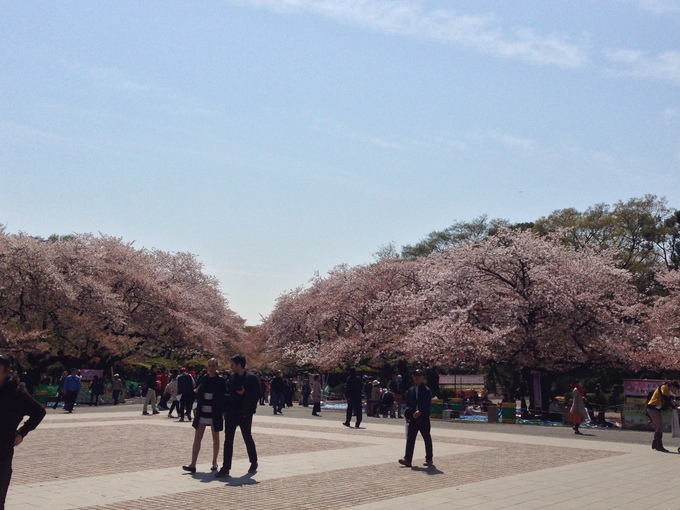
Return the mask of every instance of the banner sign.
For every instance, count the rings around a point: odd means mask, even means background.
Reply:
[[[484,387],[484,375],[439,375],[439,385],[449,385],[467,387]]]
[[[94,376],[98,376],[99,380],[103,378],[103,370],[85,369],[81,369],[81,380],[84,381],[89,381],[93,380]]]
[[[639,397],[646,397],[651,392],[655,390],[664,383],[664,380],[623,380],[623,390],[624,396]]]

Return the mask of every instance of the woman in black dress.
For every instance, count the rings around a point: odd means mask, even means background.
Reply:
[[[220,445],[219,433],[223,428],[223,408],[226,391],[226,381],[217,374],[218,364],[217,359],[213,358],[208,361],[208,374],[202,378],[199,386],[194,390],[197,396],[197,405],[192,426],[196,428],[192,451],[192,459],[190,464],[182,466],[183,470],[195,473],[197,461],[206,427],[210,424],[213,442],[213,457],[211,470],[217,470],[217,461]]]

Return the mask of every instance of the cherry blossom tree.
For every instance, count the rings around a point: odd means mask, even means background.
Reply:
[[[415,263],[385,259],[375,264],[351,268],[345,265],[334,268],[326,277],[316,276],[307,288],[299,288],[280,297],[274,310],[265,323],[272,348],[280,349],[283,355],[302,364],[311,364],[323,368],[329,368],[344,364],[371,362],[381,363],[402,357],[394,323],[388,328],[384,327],[385,305],[395,293],[403,292],[414,284]]]
[[[653,307],[649,312],[649,319],[647,323],[651,331],[651,338],[648,357],[646,361],[648,366],[659,369],[680,369],[680,270],[671,270],[657,276],[657,278],[664,291],[663,295],[654,299]]]
[[[385,362],[401,359],[431,366],[454,366],[462,362],[475,365],[502,363],[518,367],[564,371],[582,364],[632,367],[645,359],[647,334],[642,324],[641,304],[629,272],[617,268],[611,254],[607,251],[595,252],[585,247],[578,249],[562,244],[560,235],[545,237],[523,231],[500,230],[496,235],[413,261],[384,259],[375,264],[353,268],[338,266],[325,277],[317,276],[306,289],[298,289],[281,297],[266,324],[272,346],[297,361],[325,366],[362,361]]]
[[[204,274],[201,265],[192,254],[139,249],[117,238],[87,234],[45,240],[23,235],[0,234],[0,348],[13,350],[44,364],[65,356],[87,358],[95,356],[111,362],[136,354],[185,357],[198,353],[232,353],[243,339],[243,320],[230,310],[216,279]]]
[[[502,230],[496,235],[432,258],[423,268],[423,281],[429,284],[417,298],[415,316],[424,317],[405,341],[412,348],[410,355],[431,362],[453,363],[456,359],[476,363],[501,362],[520,367],[549,369],[562,371],[579,364],[628,365],[634,361],[630,354],[644,348],[646,337],[643,329],[638,326],[638,295],[628,272],[616,268],[609,252],[596,253],[586,249],[576,250],[561,244],[557,236],[548,239],[528,232]]]

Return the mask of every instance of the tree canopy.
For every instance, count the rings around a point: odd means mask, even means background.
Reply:
[[[189,357],[199,353],[224,353],[243,338],[243,320],[229,308],[215,278],[204,274],[201,263],[191,253],[170,253],[158,250],[137,249],[118,238],[88,234],[40,239],[21,234],[11,235],[0,232],[0,348],[22,354],[45,364],[69,356],[85,359],[95,356],[109,360],[119,360],[133,355]]]

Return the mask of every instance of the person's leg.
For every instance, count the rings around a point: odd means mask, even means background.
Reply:
[[[157,398],[156,393],[154,389],[150,389],[149,391],[151,394],[151,403],[152,411],[155,415],[159,413],[157,402]]]
[[[233,417],[229,416],[225,421],[225,425],[224,430],[225,434],[225,438],[223,450],[223,465],[221,471],[228,473],[231,468],[233,452],[233,445],[236,428],[238,424],[237,420]]]
[[[148,414],[148,407],[151,401],[152,396],[152,392],[154,396],[155,399],[155,391],[149,388],[146,393],[144,402],[143,407],[143,414]]]
[[[403,395],[399,394],[401,395],[395,395],[396,404],[397,408],[397,412],[398,418],[402,418],[402,407]]]
[[[414,451],[416,438],[419,430],[419,424],[418,420],[411,420],[408,425],[406,447],[405,451],[404,460],[407,464],[411,464]]]
[[[12,472],[12,466],[13,448],[10,449],[4,448],[0,450],[0,510],[4,510],[6,497],[10,483]]]
[[[663,419],[661,411],[656,409],[650,408],[648,410],[648,414],[654,426],[654,430],[655,430],[653,443],[652,448],[658,451],[669,452],[663,446]]]
[[[75,405],[75,402],[77,398],[77,392],[73,391],[70,391],[66,393],[65,404],[65,410],[69,412],[69,413],[72,412]]]
[[[206,425],[199,423],[197,428],[195,432],[194,440],[192,448],[192,455],[191,464],[188,466],[195,468],[200,451],[201,447],[201,443],[205,432]]]
[[[181,417],[185,418],[191,422],[191,413],[193,402],[193,390],[192,392],[188,392],[182,395],[182,401],[184,405],[183,414]]]
[[[354,414],[356,417],[356,428],[357,426],[358,428],[362,421],[362,403],[361,398],[358,398],[354,404]]]
[[[252,421],[253,417],[252,414],[247,414],[239,418],[239,425],[241,429],[241,433],[245,443],[251,467],[257,467],[258,458],[257,455],[256,446],[251,432],[252,426]]]
[[[429,418],[422,421],[420,425],[420,432],[425,444],[426,457],[425,455],[426,464],[431,464],[433,459],[433,445],[431,435],[431,424]]]
[[[350,424],[354,408],[354,404],[352,400],[348,399],[347,403],[346,418],[344,424],[348,426]]]
[[[218,465],[218,457],[220,446],[220,432],[214,429],[216,428],[211,423],[211,427],[213,444],[212,468],[217,469]]]

